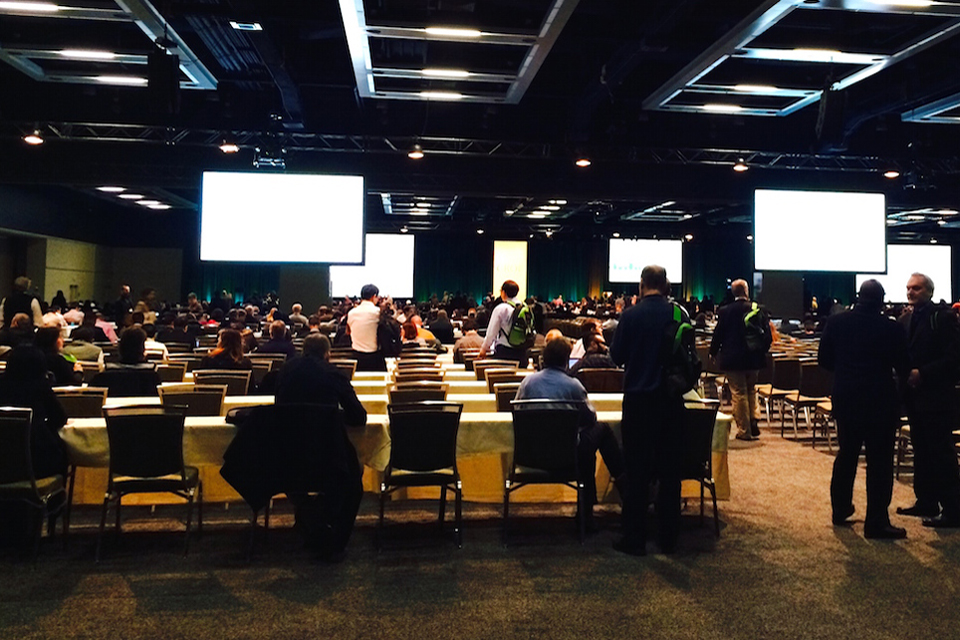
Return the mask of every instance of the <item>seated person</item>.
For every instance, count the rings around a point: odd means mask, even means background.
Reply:
[[[103,371],[95,376],[89,385],[93,387],[107,387],[109,397],[154,397],[158,395],[157,387],[161,384],[153,363],[146,362],[145,347],[146,335],[140,327],[130,327],[122,332],[118,346],[119,361],[106,364]]]
[[[463,321],[462,326],[463,337],[456,341],[454,345],[453,358],[455,362],[463,362],[462,351],[470,349],[481,349],[483,342],[483,337],[479,335],[477,321],[473,318],[469,317]]]
[[[73,302],[63,314],[64,319],[71,325],[77,325],[82,324],[84,317],[84,313],[80,308],[80,302]]]
[[[291,308],[291,312],[288,318],[292,326],[294,326],[298,324],[306,326],[308,323],[308,318],[302,314],[302,305],[299,303],[294,303]]]
[[[82,367],[76,359],[71,357],[72,361],[68,361],[61,353],[64,343],[59,326],[49,326],[38,329],[35,340],[35,345],[44,355],[48,372],[52,375],[54,386],[68,386],[81,384],[83,378]]]
[[[146,323],[141,327],[147,337],[145,343],[145,351],[148,356],[154,355],[154,358],[147,358],[156,360],[158,357],[160,361],[165,362],[169,359],[169,353],[165,344],[155,340],[156,328],[154,324]]]
[[[453,324],[449,321],[446,310],[438,309],[436,319],[432,321],[429,328],[436,338],[443,344],[454,344],[454,329]]]
[[[586,334],[582,339],[585,352],[583,356],[570,368],[571,375],[584,368],[617,368],[617,366],[610,356],[602,334]]]
[[[252,370],[252,361],[244,355],[242,335],[239,331],[232,329],[225,329],[220,332],[217,347],[201,360],[198,369]]]
[[[426,341],[422,338],[418,336],[418,331],[416,326],[412,321],[407,321],[402,326],[402,344],[404,348],[408,348],[423,347],[427,346]]]
[[[286,324],[280,320],[276,320],[269,325],[269,331],[270,339],[257,347],[256,352],[268,354],[285,354],[287,361],[297,356],[296,348],[287,334]]]
[[[565,339],[555,339],[547,342],[542,353],[543,369],[524,378],[517,393],[516,399],[547,399],[581,401],[585,403],[579,431],[578,460],[581,477],[590,507],[587,518],[587,527],[592,528],[592,505],[596,503],[597,493],[595,476],[596,462],[596,452],[599,450],[614,482],[621,492],[626,485],[625,468],[620,447],[610,427],[597,421],[595,410],[589,403],[586,391],[581,382],[565,373],[571,350]]]
[[[30,316],[24,313],[18,313],[13,316],[9,325],[5,325],[0,331],[0,344],[10,347],[14,347],[25,344],[33,344],[35,331]]]
[[[597,335],[603,335],[599,323],[593,320],[589,320],[580,326],[580,339],[575,342],[572,348],[571,358],[582,358],[584,354],[585,350],[583,341],[583,337],[590,334]]]
[[[103,368],[103,352],[102,348],[93,344],[94,338],[94,332],[92,326],[79,326],[71,333],[71,342],[64,345],[61,351],[65,355],[74,357],[77,361],[88,362],[98,362]]]

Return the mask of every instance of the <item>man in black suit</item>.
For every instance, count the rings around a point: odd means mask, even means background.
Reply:
[[[866,445],[867,473],[867,507],[864,531],[865,537],[895,539],[906,537],[906,529],[891,526],[888,513],[893,483],[893,454],[899,415],[899,403],[892,371],[905,379],[909,370],[905,331],[893,320],[881,314],[884,292],[880,282],[871,279],[861,285],[858,301],[853,310],[829,317],[819,347],[819,362],[822,367],[835,373],[832,399],[834,415],[837,421],[839,452],[835,460],[831,485],[831,499],[834,525],[842,525],[855,512],[852,500],[854,482],[861,448]]]
[[[759,369],[764,368],[766,356],[764,352],[749,350],[747,346],[744,317],[753,309],[746,280],[738,279],[731,283],[731,292],[735,300],[719,308],[717,325],[714,332],[709,352],[711,357],[716,359],[719,367],[726,375],[727,383],[730,388],[734,415],[738,428],[737,438],[741,440],[757,440],[760,435],[758,424],[760,415],[756,392]]]
[[[914,489],[917,501],[912,507],[898,508],[897,513],[925,517],[924,525],[936,527],[960,527],[960,475],[952,434],[960,414],[955,386],[960,376],[960,328],[955,312],[949,307],[932,303],[934,284],[925,274],[914,273],[907,282],[907,300],[913,307],[899,319],[908,332],[908,345],[911,369],[907,381],[904,398],[910,423],[915,465]]]

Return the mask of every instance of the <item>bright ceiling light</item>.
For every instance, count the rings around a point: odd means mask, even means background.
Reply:
[[[868,0],[873,4],[885,6],[916,7],[920,8],[923,7],[931,7],[937,3],[932,0]]]
[[[544,219],[548,217],[548,214],[544,213],[532,213],[528,215],[528,218],[533,219]]]
[[[553,230],[552,230],[549,229],[544,232],[546,237],[549,238],[551,238],[553,234]]]
[[[943,226],[947,224],[948,223],[944,220],[938,220],[937,223],[938,225]]]
[[[683,220],[687,220],[692,218],[693,216],[694,215],[687,213],[689,214],[685,214],[680,218]]]
[[[615,238],[619,238],[621,234],[619,232],[615,232],[611,235]]]
[[[445,37],[466,38],[479,38],[483,35],[481,31],[474,29],[439,27],[428,27],[423,30],[429,35]]]
[[[937,244],[937,242],[938,242],[936,238],[931,238],[930,240],[930,244]]]
[[[230,26],[235,30],[246,31],[262,31],[262,25],[257,22],[245,22],[229,21]]]
[[[96,76],[94,79],[99,82],[106,84],[134,86],[143,86],[148,84],[147,78],[132,76],[118,76],[104,75],[102,76]]]
[[[541,205],[537,208],[544,211],[558,211],[562,208],[561,207],[556,205]]]
[[[581,157],[574,162],[577,167],[584,168],[591,166],[592,162],[591,160],[585,157]]]
[[[420,98],[427,100],[450,101],[455,101],[460,100],[464,97],[462,93],[445,91],[421,91],[419,94]]]
[[[484,230],[482,228],[478,228],[476,231],[476,232],[478,235],[482,235],[484,234]]]
[[[452,69],[429,68],[425,69],[422,69],[421,73],[425,76],[431,77],[460,79],[469,77],[470,73],[466,70]]]
[[[747,241],[753,241],[753,235],[747,235],[746,237]]]
[[[239,146],[234,143],[225,142],[218,147],[222,152],[226,154],[237,153],[239,150]]]
[[[162,203],[158,203],[153,205],[149,205],[148,209],[149,208],[153,210],[166,210],[171,208],[171,205]]]
[[[118,186],[101,186],[96,189],[101,192],[110,193],[122,193],[126,191],[126,188]]]
[[[746,93],[775,93],[779,91],[778,87],[770,85],[762,85],[738,84],[733,87],[735,91]]]
[[[139,205],[150,207],[152,206],[162,204],[157,200],[138,200],[137,203]]]
[[[889,170],[884,173],[883,176],[888,179],[895,179],[899,177],[900,176],[900,172],[895,170]]]
[[[0,9],[16,11],[35,12],[56,12],[61,10],[61,7],[55,4],[49,3],[23,2],[5,1],[0,1]]]
[[[691,234],[686,234],[684,237],[685,240],[689,241],[693,240],[694,236]]]
[[[744,172],[749,170],[749,167],[742,158],[733,166],[733,170],[737,172]]]
[[[400,233],[408,233],[409,229],[405,226],[403,226],[399,229]]]
[[[408,153],[408,158],[416,160],[422,159],[425,155],[420,145],[416,144]]]
[[[35,129],[35,131],[31,133],[26,135],[22,138],[25,143],[29,145],[35,146],[43,144],[44,140],[39,131]]]
[[[940,210],[936,212],[941,215],[957,215],[958,211],[957,210],[949,209],[940,209]]]
[[[423,209],[428,209],[430,208],[430,204],[426,202],[419,202],[415,203],[415,207]]]
[[[109,60],[117,58],[117,54],[109,51],[96,50],[64,49],[58,53],[63,57],[76,59],[97,60]]]
[[[558,200],[552,200],[548,201],[548,204],[555,205],[565,205],[567,204],[567,200],[560,199]]]
[[[722,113],[733,113],[742,111],[743,107],[733,104],[705,104],[701,108],[706,111]]]
[[[420,209],[413,209],[408,212],[409,215],[416,216],[425,216],[429,215],[429,211],[424,210]]]
[[[129,193],[121,193],[118,197],[122,199],[131,200],[140,200],[144,198],[143,194]]]

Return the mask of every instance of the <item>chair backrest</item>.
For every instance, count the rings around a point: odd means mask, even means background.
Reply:
[[[98,362],[92,362],[80,361],[83,372],[83,377],[82,382],[88,384],[100,371],[100,366]]]
[[[182,382],[185,376],[187,364],[184,362],[167,362],[169,363],[157,365],[157,372],[160,378],[161,383],[166,382]]]
[[[274,363],[271,361],[266,361],[262,362],[258,361],[252,361],[252,378],[255,386],[259,387],[266,375],[272,371],[274,367]]]
[[[246,395],[249,387],[249,382],[253,372],[249,370],[223,370],[216,369],[212,370],[194,370],[194,380],[196,384],[215,385],[226,385],[228,388],[227,395]]]
[[[421,402],[406,404],[392,404],[388,406],[391,444],[389,468],[413,471],[428,471],[440,469],[456,468],[456,441],[462,409],[462,404],[443,402]]]
[[[108,389],[103,387],[85,387],[73,389],[59,389],[55,392],[59,402],[68,418],[97,418],[102,417],[102,407],[108,394]]]
[[[275,367],[281,366],[287,359],[286,354],[268,353],[262,353],[255,352],[247,354],[247,355],[252,362],[263,361],[272,361]]]
[[[832,376],[827,370],[823,368],[815,361],[801,363],[801,373],[799,391],[801,395],[811,397],[825,397],[830,395],[832,391]]]
[[[442,382],[444,377],[444,371],[434,368],[427,369],[421,368],[398,370],[394,375],[394,381],[397,383],[419,381],[429,381]]]
[[[223,406],[227,391],[227,385],[201,384],[196,384],[187,388],[171,389],[167,387],[160,387],[159,392],[162,406],[181,406],[185,408],[187,416],[220,416],[223,412]]]
[[[198,367],[204,356],[196,353],[195,353],[193,354],[171,354],[168,358],[168,363],[182,362],[186,364],[186,371],[191,372]]]
[[[682,425],[681,465],[680,470],[682,479],[710,479],[712,475],[712,444],[717,411],[717,404],[707,404],[695,407],[686,407],[683,412]]]
[[[772,383],[775,388],[785,390],[798,390],[800,382],[801,366],[799,359],[793,358],[779,358],[774,361],[774,367],[772,379]]]
[[[0,484],[20,482],[29,480],[35,488],[31,456],[30,437],[32,417],[32,410],[28,408],[0,407]]]
[[[397,359],[396,363],[396,367],[398,370],[412,368],[440,368],[441,364],[437,362],[435,358],[422,358],[418,357],[416,358]]]
[[[215,335],[202,335],[198,336],[197,341],[197,347],[212,348],[217,346],[218,340],[218,336],[214,334]]]
[[[184,478],[183,445],[183,434],[186,411],[184,407],[170,407],[154,405],[135,405],[123,407],[109,407],[104,409],[110,454],[110,476],[155,477],[169,475],[179,475]]]
[[[589,393],[618,393],[623,392],[624,370],[616,368],[582,368],[577,371],[575,375]]]
[[[477,359],[481,350],[478,349],[474,351],[464,351],[462,358],[466,371],[474,371],[474,364]]]
[[[474,360],[480,351],[477,347],[473,349],[466,349],[454,350],[452,356],[453,362],[457,364],[465,363],[465,357],[470,357]]]
[[[759,384],[772,384],[774,363],[774,359],[772,353],[768,352],[765,359],[765,366],[759,370],[757,382]]]
[[[448,390],[448,384],[426,382],[417,382],[413,383],[406,383],[399,385],[391,385],[388,390],[390,404],[403,404],[427,401],[445,401]]]
[[[351,348],[333,347],[330,351],[331,355],[331,359],[350,359],[354,357],[354,353]]]
[[[169,354],[189,354],[193,352],[194,347],[188,343],[180,342],[167,342],[165,344]]]
[[[353,359],[332,359],[328,362],[335,365],[339,372],[345,375],[348,379],[352,380],[356,370],[357,364],[357,360]]]
[[[434,349],[427,347],[404,347],[399,355],[399,359],[414,358],[419,358],[426,357],[435,359],[437,355],[436,351]]]
[[[503,368],[486,368],[484,371],[485,378],[487,383],[489,392],[494,394],[495,385],[499,383],[518,383],[522,381],[526,374],[526,370],[511,369]]]
[[[90,383],[94,386],[108,388],[108,397],[157,397],[157,386],[159,379],[154,369],[143,368],[141,369],[108,369],[96,375]]]
[[[515,399],[520,386],[520,382],[511,382],[509,383],[498,383],[494,384],[494,391],[498,412],[510,412],[512,407],[512,401]]]
[[[574,480],[578,477],[577,456],[578,430],[583,403],[569,401],[539,400],[515,400],[512,404],[512,412],[514,436],[514,448],[513,465],[548,471],[558,479]]]
[[[485,381],[484,370],[488,368],[507,368],[518,369],[519,363],[511,360],[493,359],[484,359],[473,362],[473,369],[476,375],[476,379],[479,381]]]

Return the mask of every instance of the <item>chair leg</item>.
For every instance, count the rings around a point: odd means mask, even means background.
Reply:
[[[198,535],[202,534],[203,526],[203,482],[199,480],[197,492],[197,507],[198,511],[197,530]]]
[[[247,549],[246,558],[248,562],[251,560],[254,547],[258,515],[258,512],[252,510],[251,522],[249,539]]]
[[[462,486],[461,481],[457,479],[455,487],[455,515],[456,539],[458,548],[462,548],[462,533],[463,529],[462,516]]]
[[[441,532],[444,528],[444,524],[446,505],[446,500],[447,486],[441,486],[440,490],[439,513],[439,525]]]
[[[378,523],[375,538],[376,549],[379,551],[382,546],[382,534],[384,523],[384,511],[386,495],[386,485],[381,482],[379,500],[379,512]]]
[[[269,527],[270,515],[271,509],[273,505],[273,497],[268,502],[264,510],[264,541],[266,544],[269,534]]]
[[[107,518],[110,499],[110,495],[108,493],[104,498],[102,509],[101,519],[98,532],[97,542],[95,556],[95,562],[98,563],[100,562],[102,542],[103,535]]]
[[[63,547],[65,551],[68,547],[69,528],[72,511],[72,506],[75,480],[76,466],[71,466],[68,470],[68,475],[67,480],[68,484],[67,491],[67,502],[64,508],[63,523]]]
[[[47,518],[47,512],[46,505],[42,505],[38,510],[34,532],[33,559],[35,563],[38,559],[42,535],[44,522]]]
[[[195,490],[189,493],[189,497],[187,501],[186,510],[186,519],[184,552],[184,556],[188,556],[190,537],[190,532],[192,521],[193,509],[195,497]]]
[[[502,533],[502,543],[505,547],[507,544],[507,534],[509,511],[510,482],[508,479],[505,486],[503,508]]]
[[[716,492],[715,484],[711,483],[709,487],[711,494],[713,505],[714,518],[715,528],[715,534],[718,539],[720,536],[720,530],[718,512]]]
[[[587,498],[583,483],[579,481],[577,483],[578,505],[579,516],[578,521],[578,529],[579,541],[581,545],[585,542],[586,533],[587,507],[586,508]]]
[[[704,483],[701,478],[700,485],[700,526],[703,526],[704,516],[704,500],[705,496],[704,489]]]
[[[121,507],[122,495],[118,493],[117,496],[115,511],[116,509],[115,528],[115,535],[118,539],[121,532]]]

